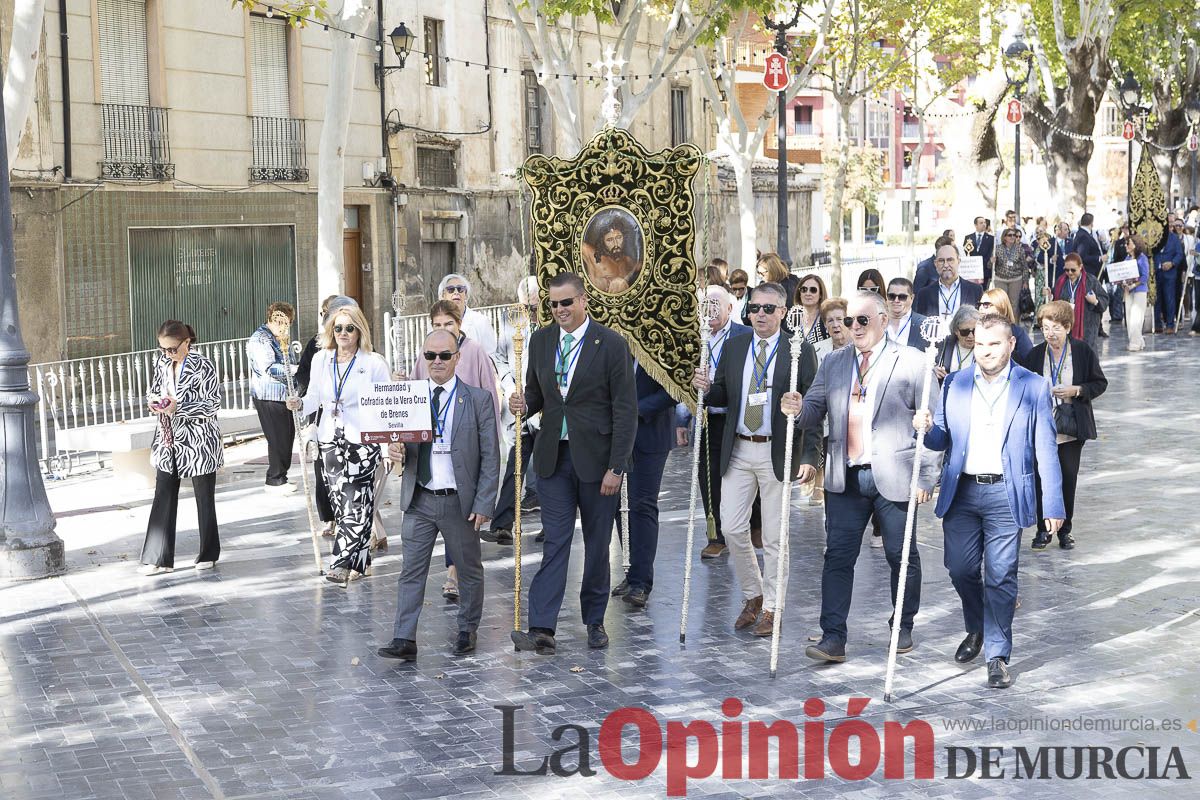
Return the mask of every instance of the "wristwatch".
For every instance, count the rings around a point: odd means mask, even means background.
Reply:
[[[612,468],[610,471],[615,475],[619,477],[623,475],[625,469],[621,468]]]

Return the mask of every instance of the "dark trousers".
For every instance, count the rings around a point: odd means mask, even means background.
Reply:
[[[315,477],[314,488],[316,508],[320,521],[327,523],[334,521],[334,513],[320,458],[313,460],[313,468]]]
[[[1193,275],[1190,284],[1192,289],[1193,306],[1192,304],[1194,318],[1191,330],[1200,333],[1200,277]]]
[[[499,492],[491,526],[492,530],[512,530],[515,514],[515,443],[510,449],[504,479]],[[536,492],[536,475],[531,468],[531,460],[534,443],[534,435],[525,431],[521,437],[521,453],[523,469],[522,482],[525,495]]]
[[[1061,533],[1070,533],[1072,529],[1072,520],[1082,451],[1084,442],[1079,440],[1058,444],[1058,453],[1062,476],[1062,488],[1066,517],[1061,529]],[[1040,476],[1036,478],[1037,530],[1041,532],[1046,531],[1043,512]]]
[[[890,567],[890,589],[893,609],[895,605],[908,504],[890,501],[879,494],[870,468],[849,467],[847,472],[845,492],[825,492],[827,544],[822,575],[822,608],[820,623],[825,637],[843,642],[847,640],[847,619],[851,603],[855,567],[868,519],[873,514],[882,527],[885,554]],[[901,624],[902,629],[911,631],[920,604],[921,582],[921,564],[915,536],[910,531],[911,543]]]
[[[962,478],[955,496],[943,519],[945,565],[961,601],[966,633],[983,633],[985,655],[988,661],[998,657],[1008,661],[1012,645],[1012,624],[1017,593],[1018,556],[1021,530],[1011,514],[1005,483],[984,485]]]
[[[541,520],[545,537],[541,566],[531,582],[529,593],[529,627],[554,631],[565,592],[571,545],[578,511],[584,542],[584,562],[580,593],[582,620],[586,625],[603,623],[609,597],[610,581],[609,546],[620,495],[604,496],[600,494],[601,482],[584,482],[575,474],[567,441],[559,443],[556,467],[551,476],[539,476],[539,498],[541,502]]]
[[[647,453],[635,448],[628,480],[630,542],[630,565],[626,578],[631,589],[640,588],[649,593],[653,587],[653,566],[656,555],[659,535],[659,511],[658,502],[664,469],[670,451]]]
[[[712,520],[709,539],[713,542],[725,544],[720,521],[721,491],[720,452],[723,439],[726,415],[708,413],[707,418],[707,428],[703,433],[704,441],[701,448],[701,461],[699,475],[700,492],[707,517]]]
[[[173,568],[179,491],[181,480],[177,475],[157,470],[155,489],[141,560],[143,564]],[[220,555],[220,545],[215,506],[215,472],[191,478],[197,509],[199,527],[200,549],[196,562],[217,561]]]
[[[262,400],[254,398],[253,403],[267,442],[268,458],[268,467],[266,475],[266,484],[274,486],[287,483],[288,471],[291,464],[295,432],[294,417],[292,412],[287,409],[285,403],[281,401]]]
[[[1157,292],[1155,304],[1155,328],[1174,328],[1177,308],[1177,296],[1179,267],[1168,270],[1156,269],[1155,275],[1157,284]]]

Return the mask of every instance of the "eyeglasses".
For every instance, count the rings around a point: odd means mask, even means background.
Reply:
[[[965,338],[967,337],[974,336],[975,332],[975,328],[965,328],[958,331],[958,335]]]
[[[177,354],[182,347],[184,347],[183,342],[179,345],[174,347],[159,347],[160,352],[165,355],[173,355]]]
[[[549,303],[552,309],[560,307],[568,308],[574,305],[575,301],[581,296],[577,295],[576,296],[557,301],[551,299]]]
[[[887,298],[892,301],[905,301],[911,296],[906,293],[892,293],[887,293]]]
[[[844,320],[844,324],[848,327],[852,327],[856,322],[859,326],[866,327],[871,323],[873,317],[866,315],[859,315],[857,316],[847,316]]]
[[[760,311],[769,315],[774,313],[780,306],[776,304],[767,304],[749,303],[746,307],[749,314],[758,314]]]
[[[335,325],[333,329],[336,334],[346,333],[353,334],[358,330],[356,326],[352,324],[348,324],[346,325]]]
[[[869,291],[876,293],[879,293],[879,287],[875,286],[864,286],[866,285],[860,287],[859,286],[860,290]]]
[[[811,286],[800,286],[800,293],[811,294],[819,294],[820,290],[819,287]]]
[[[449,362],[457,353],[457,351],[441,351],[437,352],[431,351],[424,351],[423,356],[426,361],[431,362],[438,360]]]
[[[935,266],[947,266],[956,264],[957,260],[956,258],[939,258],[934,261]]]
[[[988,301],[981,301],[978,305],[978,309],[985,309],[994,307],[994,304]]]
[[[444,293],[460,293],[465,295],[468,291],[466,286],[462,285],[449,285],[444,288]]]

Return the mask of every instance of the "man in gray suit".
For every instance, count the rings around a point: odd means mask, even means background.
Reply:
[[[821,642],[806,649],[807,656],[822,661],[845,662],[845,645],[855,566],[866,524],[872,513],[881,524],[885,553],[891,569],[890,586],[894,609],[905,528],[915,444],[910,415],[919,407],[926,367],[921,351],[893,342],[885,336],[887,316],[883,298],[872,292],[859,292],[849,301],[846,323],[850,329],[853,347],[840,349],[825,357],[807,394],[789,393],[780,400],[783,413],[798,414],[796,425],[816,428],[827,415],[829,432],[825,482],[827,543],[822,580]],[[911,630],[920,600],[921,575],[920,560],[914,535],[911,546],[905,597],[900,620],[899,653],[913,649]],[[927,450],[922,459],[917,498],[918,504],[928,501],[938,474],[939,455]]]
[[[454,374],[459,358],[457,341],[450,331],[438,329],[426,336],[423,353],[431,383],[434,442],[388,446],[391,458],[410,465],[402,475],[400,507],[404,510],[403,569],[398,585],[398,604],[392,643],[378,649],[379,656],[414,662],[417,653],[416,632],[434,543],[440,531],[452,561],[458,568],[460,599],[458,618],[459,632],[452,653],[463,656],[474,651],[483,602],[483,573],[479,531],[488,521],[495,505],[499,473],[499,448],[493,394],[458,380]]]

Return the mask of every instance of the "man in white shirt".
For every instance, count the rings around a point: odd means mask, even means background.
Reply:
[[[451,301],[459,308],[462,318],[461,327],[463,333],[483,347],[484,351],[489,357],[493,357],[497,349],[497,334],[491,322],[484,314],[468,306],[471,289],[469,282],[461,274],[451,273],[441,280],[438,291],[439,299]]]
[[[896,277],[888,283],[886,292],[888,320],[885,330],[886,337],[891,342],[924,350],[927,344],[920,332],[925,316],[911,312],[915,296],[913,283],[904,277]]]

